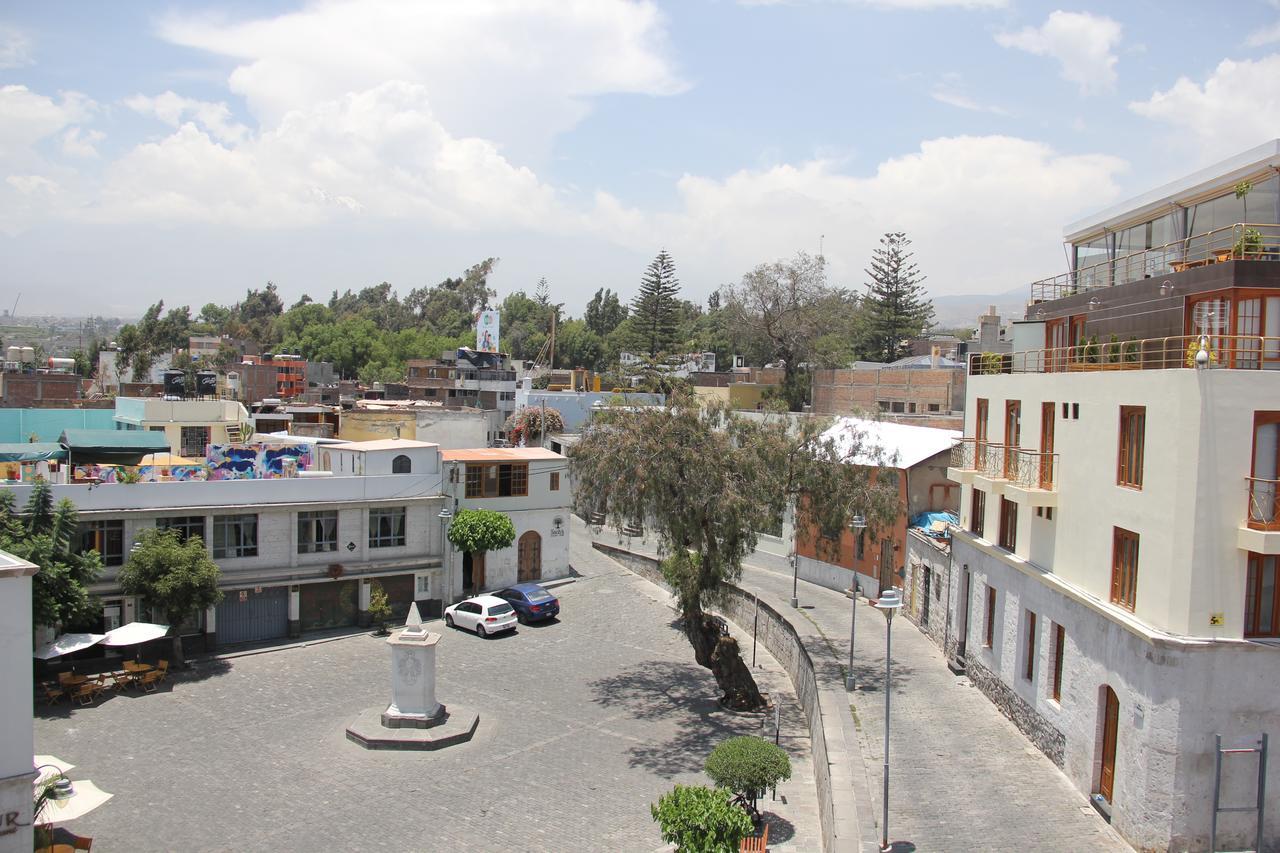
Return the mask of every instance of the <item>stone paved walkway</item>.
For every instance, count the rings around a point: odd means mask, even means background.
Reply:
[[[151,694],[121,693],[89,708],[37,707],[35,749],[73,763],[72,780],[91,779],[114,799],[69,826],[103,850],[532,851],[666,850],[648,806],[675,783],[707,783],[701,764],[712,746],[736,734],[772,735],[772,719],[727,713],[716,705],[714,679],[694,663],[688,642],[674,626],[667,594],[599,553],[584,538],[573,543],[573,564],[583,577],[556,590],[564,605],[560,621],[487,640],[447,629],[439,648],[438,698],[478,710],[482,717],[475,741],[437,753],[368,752],[345,739],[344,728],[360,710],[389,701],[385,641],[363,634],[321,644],[209,662]],[[792,753],[796,776],[760,805],[771,815],[771,850],[818,850],[816,808],[807,736],[785,674],[767,654],[760,654],[760,680],[783,703],[782,744]]]
[[[1096,813],[1062,773],[966,679],[950,673],[940,649],[911,622],[900,616],[893,624],[893,670],[890,747],[890,839],[897,851],[1127,851],[1131,849]],[[863,823],[874,823],[876,838],[881,832],[885,646],[885,619],[864,600],[859,605],[854,673],[858,685],[852,696],[874,814],[858,816]],[[800,580],[798,596],[803,616],[816,626],[845,661],[848,657],[851,603],[844,594]],[[790,611],[792,580],[785,558],[759,551],[749,559],[740,585],[784,613]],[[616,534],[604,531],[600,540],[618,545]],[[630,539],[632,550],[647,551],[647,543]]]

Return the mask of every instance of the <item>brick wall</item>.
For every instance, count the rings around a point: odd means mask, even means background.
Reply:
[[[853,414],[859,411],[873,412],[880,410],[882,403],[902,403],[903,414],[912,414],[911,407],[915,406],[915,414],[927,414],[931,405],[937,405],[940,413],[963,410],[965,374],[961,369],[882,369],[816,370],[813,377],[813,411],[818,414]]]
[[[11,408],[20,408],[31,407],[40,402],[54,402],[61,405],[72,403],[80,398],[81,381],[79,376],[72,374],[42,373],[32,373],[28,374],[7,372],[2,376],[2,394],[0,394],[0,405]]]

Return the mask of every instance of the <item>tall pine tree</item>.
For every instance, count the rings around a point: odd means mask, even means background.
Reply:
[[[642,278],[640,290],[634,299],[632,315],[643,348],[651,360],[671,346],[675,338],[678,315],[679,282],[676,277],[674,263],[670,255],[663,248],[650,264]]]
[[[864,317],[863,354],[870,359],[891,362],[907,354],[906,339],[920,335],[933,319],[933,307],[921,284],[926,278],[920,274],[909,250],[911,242],[903,232],[888,232],[881,239],[881,246],[874,251],[867,274],[871,280],[867,285],[867,293],[863,301]]]

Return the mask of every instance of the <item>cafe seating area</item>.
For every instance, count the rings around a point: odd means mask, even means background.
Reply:
[[[169,661],[162,659],[153,664],[132,660],[122,661],[122,670],[101,672],[94,675],[80,675],[73,671],[59,673],[56,681],[44,681],[39,686],[39,695],[47,705],[55,705],[65,701],[82,706],[91,706],[108,692],[131,690],[147,693],[155,692],[168,677]]]

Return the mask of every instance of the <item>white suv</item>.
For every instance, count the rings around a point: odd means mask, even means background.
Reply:
[[[514,629],[517,625],[517,615],[511,603],[492,595],[481,595],[463,601],[445,608],[445,623],[451,627],[459,627],[472,630],[481,637],[507,630]]]

